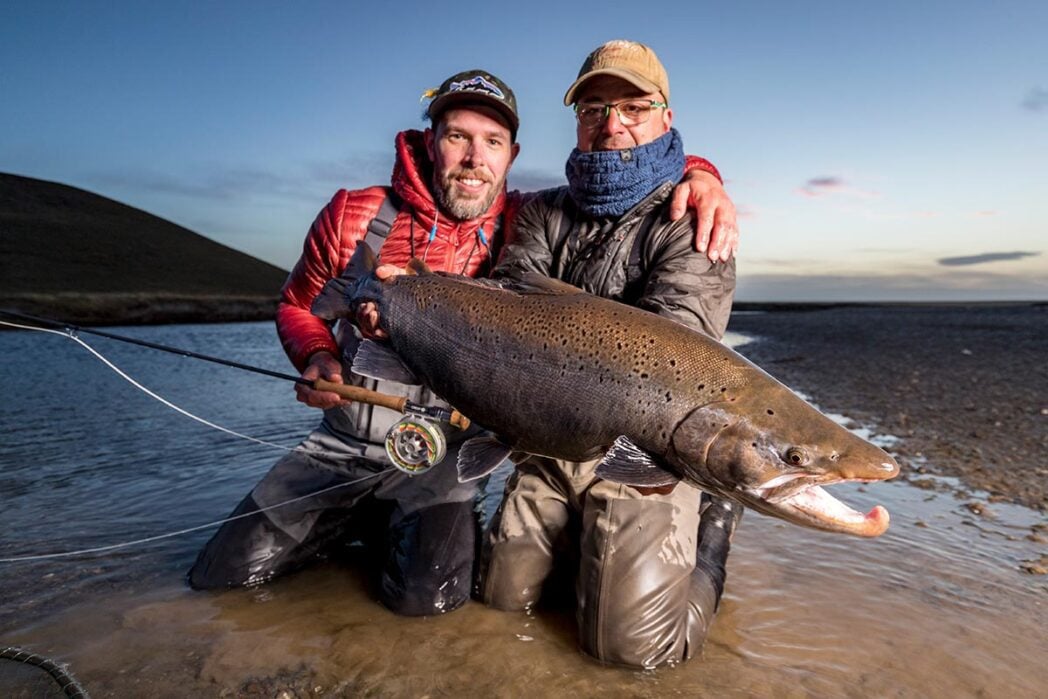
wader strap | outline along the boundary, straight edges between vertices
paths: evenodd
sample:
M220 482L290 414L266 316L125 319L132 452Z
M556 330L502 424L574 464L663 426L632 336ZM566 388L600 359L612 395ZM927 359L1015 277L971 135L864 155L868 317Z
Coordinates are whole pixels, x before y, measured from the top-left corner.
M382 246L389 234L399 210L399 199L390 187L385 188L386 195L375 217L369 222L364 242L378 255Z

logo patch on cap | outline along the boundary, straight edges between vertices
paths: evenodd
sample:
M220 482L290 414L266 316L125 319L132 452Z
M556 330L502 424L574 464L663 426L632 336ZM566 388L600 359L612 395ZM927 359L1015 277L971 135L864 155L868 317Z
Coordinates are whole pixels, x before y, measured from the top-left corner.
M487 93L501 100L505 100L505 95L501 89L496 85L483 77L478 75L466 80L455 82L451 82L448 88L448 92L466 91Z

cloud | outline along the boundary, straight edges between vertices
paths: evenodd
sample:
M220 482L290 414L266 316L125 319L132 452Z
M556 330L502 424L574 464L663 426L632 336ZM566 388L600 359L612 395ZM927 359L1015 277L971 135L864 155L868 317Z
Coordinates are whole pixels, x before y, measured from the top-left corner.
M307 165L307 172L314 183L326 185L330 188L344 187L351 189L389 183L393 167L393 154L370 153L372 154L359 154L328 161L317 161Z
M1040 87L1033 87L1027 94L1021 104L1023 109L1033 112L1041 112L1048 111L1048 90Z
M863 198L875 198L880 196L878 192L863 190L853 187L842 178L834 176L822 176L809 179L797 192L801 195L810 198L832 195L842 195Z
M945 266L966 266L1001 261L1011 261L1040 255L1040 252L1030 252L1017 251L1013 252L982 253L978 255L964 256L941 258L937 260L938 264Z
M510 171L508 178L508 185L510 189L517 189L525 192L529 192L561 186L566 184L565 174L561 173L552 173L544 170L532 169L521 169L515 168Z
M363 154L326 161L307 162L295 169L279 172L262 168L217 166L190 174L176 174L145 169L123 169L119 171L89 173L85 179L92 185L107 188L111 187L135 193L173 195L193 199L226 202L237 202L263 198L280 198L314 202L340 187L357 188L389 182L392 169L392 157L375 154Z

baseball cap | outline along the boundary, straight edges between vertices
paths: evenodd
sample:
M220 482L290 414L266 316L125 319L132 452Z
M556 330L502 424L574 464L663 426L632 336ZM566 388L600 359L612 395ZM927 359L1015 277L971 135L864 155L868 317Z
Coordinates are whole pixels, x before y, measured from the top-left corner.
M623 79L647 93L661 92L668 104L670 96L668 74L652 49L640 43L626 40L613 40L604 44L589 54L578 74L578 78L569 88L564 98L564 105L569 106L575 102L575 94L584 82L593 77L600 75L610 75Z
M425 96L432 97L426 113L434 123L445 110L456 106L466 104L478 104L490 106L506 118L514 139L520 124L514 92L500 79L485 71L475 69L461 72L445 80L437 90L428 91Z

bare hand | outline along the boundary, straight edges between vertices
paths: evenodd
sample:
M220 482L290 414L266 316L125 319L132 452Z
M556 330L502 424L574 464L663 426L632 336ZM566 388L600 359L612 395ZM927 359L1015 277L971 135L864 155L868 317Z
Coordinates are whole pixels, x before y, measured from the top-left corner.
M309 360L309 364L302 373L302 378L311 381L322 379L339 384L343 383L340 362L330 353L325 351L314 354ZM336 393L316 390L304 384L296 384L295 388L297 400L311 407L326 409L350 403Z
M379 327L380 319L378 308L374 302L364 302L358 308L356 314L356 322L362 336L367 339L384 339L388 337L387 333ZM386 281L402 274L407 274L405 270L393 265L381 265L375 271L376 277L381 281Z
M695 247L698 252L705 252L712 262L727 261L737 253L739 237L735 207L718 179L710 173L702 170L690 170L682 182L674 188L670 211L671 220L677 220L683 216L687 208L695 213L696 225Z

